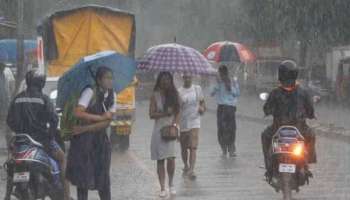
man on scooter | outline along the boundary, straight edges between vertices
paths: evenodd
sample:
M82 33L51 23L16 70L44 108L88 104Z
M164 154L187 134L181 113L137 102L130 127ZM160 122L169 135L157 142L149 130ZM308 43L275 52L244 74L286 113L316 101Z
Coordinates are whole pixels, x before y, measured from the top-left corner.
M58 123L58 117L52 104L48 96L44 95L42 91L46 82L46 75L36 70L32 70L27 73L25 78L27 89L15 96L15 97L12 101L8 112L7 121L8 126L16 133L22 133L30 135L35 140L43 145L47 153L59 162L62 173L62 180L65 180L65 173L66 159L63 151L54 138ZM67 182L64 183L65 193L65 199L69 199L69 186Z
M307 159L309 163L316 163L315 140L315 135L311 128L306 124L306 119L314 119L315 116L312 98L305 89L301 88L296 82L299 72L295 62L289 60L281 63L278 70L278 78L281 85L273 90L272 90L263 108L264 112L266 116L273 115L273 124L266 128L263 132L261 136L266 172L266 177L271 177L272 171L270 161L269 152L273 136L280 126L285 125L291 125L297 127L305 139L306 146L308 150L308 157Z

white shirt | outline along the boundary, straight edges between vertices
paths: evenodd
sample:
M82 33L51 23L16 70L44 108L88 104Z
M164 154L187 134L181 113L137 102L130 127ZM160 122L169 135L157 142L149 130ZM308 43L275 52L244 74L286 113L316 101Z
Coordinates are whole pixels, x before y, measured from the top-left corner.
M201 87L198 85L193 85L189 88L180 87L179 89L178 89L181 102L181 107L180 126L180 130L183 131L188 131L191 129L196 128L200 128L200 115L198 111L200 105L200 101L204 100L204 96Z
M9 104L10 104L11 95L14 89L14 77L10 69L6 67L5 67L2 72L0 72L0 114L1 120L4 116L6 120L6 118Z
M6 82L9 84L7 85L9 92L10 90L11 95L15 88L15 78L10 68L6 67L5 68L3 72L5 76L6 80Z
M87 108L89 105L92 98L94 94L93 94L94 92L92 88L86 88L82 93L78 102L78 105L83 106L85 108ZM115 113L117 109L116 99L116 95L114 92L114 101L113 105L109 108L108 112L110 112ZM104 95L104 98L106 98L108 97L108 93L107 91Z

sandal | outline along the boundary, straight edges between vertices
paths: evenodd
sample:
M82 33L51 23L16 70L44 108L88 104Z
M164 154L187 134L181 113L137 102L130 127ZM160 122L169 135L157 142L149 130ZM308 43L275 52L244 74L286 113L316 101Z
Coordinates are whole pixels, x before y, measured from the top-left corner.
M194 172L195 171L192 171L188 173L189 180L190 179L192 180L196 179L197 176L196 175Z
M185 175L189 172L190 168L186 167L184 168L183 169L183 174Z

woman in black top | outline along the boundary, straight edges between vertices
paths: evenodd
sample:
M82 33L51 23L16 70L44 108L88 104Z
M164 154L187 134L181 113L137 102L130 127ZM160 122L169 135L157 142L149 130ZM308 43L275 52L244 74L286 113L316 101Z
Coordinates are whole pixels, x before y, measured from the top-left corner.
M68 157L67 170L67 177L73 185L77 186L77 192L78 200L88 200L88 190L99 190L99 195L101 200L111 200L110 181L110 174L111 148L109 139L107 135L106 130L110 123L112 118L112 113L115 112L116 106L115 95L112 88L112 82L113 78L111 70L106 67L101 67L97 70L96 77L96 86L86 88L82 93L75 111L75 115L81 122L81 126L76 126L74 129L74 133L72 138Z

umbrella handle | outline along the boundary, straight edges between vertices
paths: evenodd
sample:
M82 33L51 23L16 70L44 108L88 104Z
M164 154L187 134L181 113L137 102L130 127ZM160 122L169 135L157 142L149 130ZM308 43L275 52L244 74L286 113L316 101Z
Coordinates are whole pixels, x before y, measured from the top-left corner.
M104 103L104 101L102 104L104 112L107 112L107 109Z

